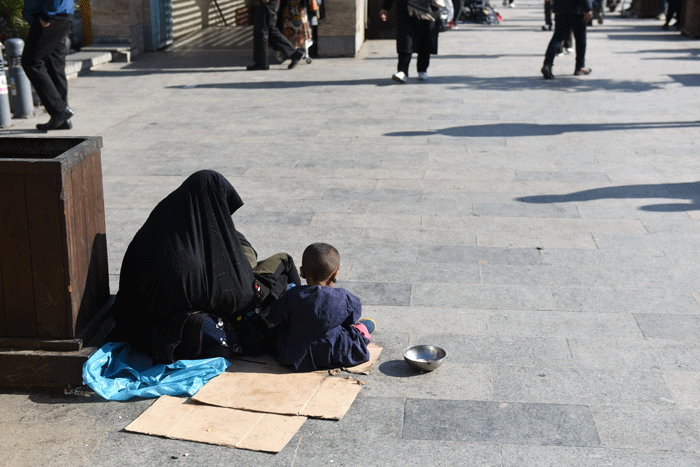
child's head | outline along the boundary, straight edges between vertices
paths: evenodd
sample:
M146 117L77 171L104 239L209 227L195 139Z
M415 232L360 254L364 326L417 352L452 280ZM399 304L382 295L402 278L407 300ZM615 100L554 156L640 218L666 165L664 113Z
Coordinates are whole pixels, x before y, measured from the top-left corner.
M308 285L319 285L332 287L336 281L339 268L339 252L332 246L325 243L315 243L308 246L305 250L302 257L302 264L300 268L300 276L305 279Z

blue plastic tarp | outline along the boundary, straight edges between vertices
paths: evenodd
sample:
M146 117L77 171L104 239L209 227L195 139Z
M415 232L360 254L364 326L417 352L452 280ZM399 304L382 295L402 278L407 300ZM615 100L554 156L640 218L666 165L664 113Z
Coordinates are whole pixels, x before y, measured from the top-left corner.
M198 360L182 360L166 365L162 364L154 365L152 359L145 354L137 352L128 343L107 343L90 357L83 367L83 382L105 399L122 401L137 397L147 398L165 395L175 396L182 395L193 395L209 380L224 371L231 364L222 357Z

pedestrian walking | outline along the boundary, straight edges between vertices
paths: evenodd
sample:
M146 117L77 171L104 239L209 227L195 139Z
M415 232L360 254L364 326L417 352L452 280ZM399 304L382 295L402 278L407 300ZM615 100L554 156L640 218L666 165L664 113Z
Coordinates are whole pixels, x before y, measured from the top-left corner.
M50 116L48 123L37 125L37 129L44 131L72 128L71 117L75 114L69 106L67 98L68 91L67 78L65 72L65 59L68 51L66 39L72 27L72 16L74 11L73 0L26 0L23 9L23 17L30 25L21 61L25 72Z
M554 33L546 51L543 67L541 71L545 79L554 79L552 70L554 59L571 30L576 41L576 62L574 75L588 75L593 70L585 67L586 33L587 24L592 18L592 5L590 0L553 0L553 10L555 21Z
M417 53L417 66L418 80L424 81L428 79L427 70L429 66L431 54L437 54L439 29L438 24L438 8L433 6L431 0L396 0L397 34L396 42L398 57L397 72L392 76L393 80L402 83L407 82L410 62L413 53ZM388 12L392 5L394 0L383 0L380 16L382 21L386 21Z
M254 63L248 66L247 70L269 70L268 47L268 41L270 48L283 54L285 60L291 57L291 61L287 68L293 69L304 56L305 52L301 49L296 49L279 29L277 23L277 16L280 6L280 0L260 0L255 9L255 13L253 39L253 57Z

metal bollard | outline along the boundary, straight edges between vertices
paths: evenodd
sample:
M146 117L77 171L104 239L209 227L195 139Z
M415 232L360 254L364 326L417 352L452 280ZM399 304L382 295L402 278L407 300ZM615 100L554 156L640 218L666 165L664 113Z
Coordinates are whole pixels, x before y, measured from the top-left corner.
M10 127L12 123L11 117L8 93L8 89L3 57L2 56L2 50L4 47L0 41L0 128Z
M8 83L10 98L10 104L14 118L27 118L34 115L34 108L31 84L22 67L21 62L22 53L24 48L24 40L17 38L6 40L5 45L7 53L9 66L9 72Z

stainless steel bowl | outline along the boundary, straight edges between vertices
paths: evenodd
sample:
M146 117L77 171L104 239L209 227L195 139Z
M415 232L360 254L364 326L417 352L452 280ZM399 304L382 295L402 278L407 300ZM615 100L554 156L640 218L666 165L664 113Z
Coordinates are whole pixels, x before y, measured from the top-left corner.
M446 351L439 347L430 345L415 345L404 350L404 359L409 366L419 371L428 372L434 370L440 366L446 356Z

